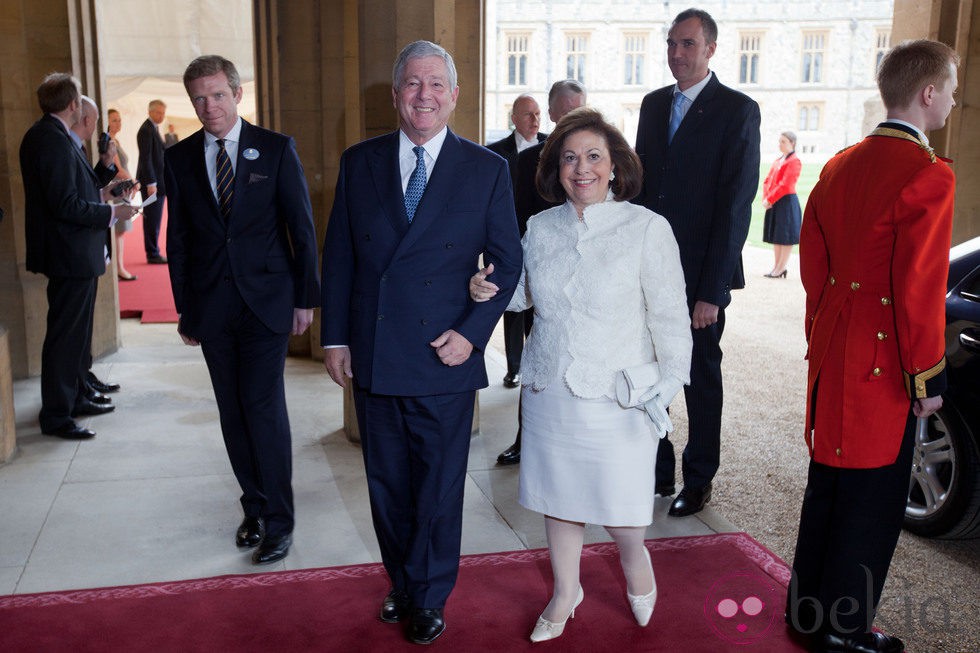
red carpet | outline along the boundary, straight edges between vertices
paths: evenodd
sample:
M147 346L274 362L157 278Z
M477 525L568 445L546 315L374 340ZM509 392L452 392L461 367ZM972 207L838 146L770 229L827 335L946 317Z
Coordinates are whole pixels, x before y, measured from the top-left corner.
M152 265L147 263L143 243L143 217L135 220L133 229L126 234L124 249L125 269L138 277L135 281L119 281L120 318L140 317L142 323L177 323L177 315L171 289L168 269L167 265ZM160 251L165 253L167 213L165 206L164 210L159 245Z
M582 554L582 580L586 598L560 639L531 646L527 638L539 613L548 602L551 573L546 550L464 556L458 582L446 610L447 630L431 648L448 652L509 651L653 651L697 653L802 651L788 640L782 618L789 571L785 564L748 535L740 533L648 540L660 593L652 620L646 628L637 627L630 612L614 544L589 545ZM6 653L26 651L257 651L362 651L421 650L405 641L400 625L381 624L376 615L389 584L380 563L342 567L242 575L124 587L0 597L0 640ZM754 617L741 612L728 619L719 616L718 606L755 606L745 598L757 597Z

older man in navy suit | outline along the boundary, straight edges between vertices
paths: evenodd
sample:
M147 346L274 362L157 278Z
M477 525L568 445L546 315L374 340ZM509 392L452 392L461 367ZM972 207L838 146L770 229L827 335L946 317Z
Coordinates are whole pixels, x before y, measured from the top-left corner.
M711 482L720 464L720 441L723 395L720 342L725 322L724 308L731 302L731 289L744 287L741 253L751 221L751 207L758 185L760 153L760 113L758 104L747 96L722 85L707 66L716 49L717 25L707 12L689 8L675 18L667 35L668 64L677 83L649 93L641 104L636 150L644 164L644 191L636 201L664 216L670 222L679 246L693 328L691 384L684 388L689 420L689 438L682 457L683 489L670 506L669 515L684 516L699 512L711 497ZM659 447L656 475L657 493L667 496L674 493L675 458L672 444L665 438Z
M400 130L356 144L344 153L323 251L323 344L326 348L326 370L341 387L352 381L375 530L392 588L382 603L380 619L388 623L411 619L408 636L412 642L427 644L444 632L443 607L456 581L459 560L463 494L475 392L488 384L482 352L516 285L523 262L508 168L503 158L452 133L447 126L459 93L453 59L443 48L425 40L404 47L393 70L393 101L399 115ZM492 302L474 303L469 299L468 284L481 256L495 267L495 281L503 290Z
M293 139L249 124L238 116L237 106L243 94L235 64L215 54L196 58L184 72L184 84L203 128L165 151L165 173L169 196L167 243L171 282L179 321L178 330L185 343L202 347L218 405L222 432L233 471L241 487L244 516L235 538L240 548L258 547L251 558L258 565L284 559L291 545L294 520L291 481L291 442L283 376L288 337L306 332L319 299L316 240L307 185Z

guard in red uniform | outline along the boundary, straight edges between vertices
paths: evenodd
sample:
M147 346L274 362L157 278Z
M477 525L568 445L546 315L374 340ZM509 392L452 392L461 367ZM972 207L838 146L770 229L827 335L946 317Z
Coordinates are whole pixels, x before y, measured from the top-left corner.
M872 632L872 622L902 525L910 473L916 417L926 417L941 407L945 387L944 308L954 196L954 175L945 161L934 154L924 132L941 128L955 102L957 54L945 44L924 40L899 44L884 58L877 76L888 119L863 140L828 161L809 199L803 221L800 246L801 276L806 292L806 331L809 365L805 437L811 456L787 607L787 622L793 629L808 636L815 651L901 652L905 648L900 639Z

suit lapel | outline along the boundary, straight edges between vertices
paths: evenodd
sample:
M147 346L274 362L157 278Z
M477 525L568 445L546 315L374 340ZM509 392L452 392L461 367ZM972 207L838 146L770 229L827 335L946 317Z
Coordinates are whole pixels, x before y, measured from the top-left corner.
M697 132L706 112L709 108L720 83L714 73L711 71L709 81L699 94L682 121L670 144L671 146L683 140L688 134ZM670 118L666 118L663 124L667 124ZM671 109L668 104L668 114Z
M380 207L389 223L396 233L403 236L408 229L407 213L404 207L404 193L401 187L401 178L399 162L399 132L395 131L386 139L381 140L370 156L369 165L373 184L378 197Z
M252 162L242 156L247 148L254 148L262 154L257 145L255 138L256 133L252 125L243 119L241 128L235 166L235 176L230 221L231 221L241 206L240 202L244 201L244 191L248 184L248 179Z
M462 155L462 146L458 138L452 131L448 131L446 138L441 149L432 174L415 214L413 222L394 253L395 258L412 246L427 229L440 217L445 213L455 194L455 190L459 188L468 173L468 167Z
M199 188L198 192L209 208L213 218L220 224L224 224L208 175L205 156L205 145L204 130L202 129L193 134L187 139L188 143L185 149L191 157L191 161L188 162L191 173Z

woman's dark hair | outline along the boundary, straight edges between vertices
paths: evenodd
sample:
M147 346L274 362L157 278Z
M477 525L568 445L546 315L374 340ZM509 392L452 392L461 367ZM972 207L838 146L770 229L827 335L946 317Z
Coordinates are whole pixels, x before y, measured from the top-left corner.
M615 175L610 184L615 200L620 201L632 199L638 195L642 186L642 165L639 158L618 129L606 122L601 112L590 107L581 107L571 111L562 118L545 142L538 165L535 181L537 190L541 197L550 202L561 203L567 199L567 195L559 179L560 158L565 142L570 135L583 130L592 132L603 137L606 141Z

